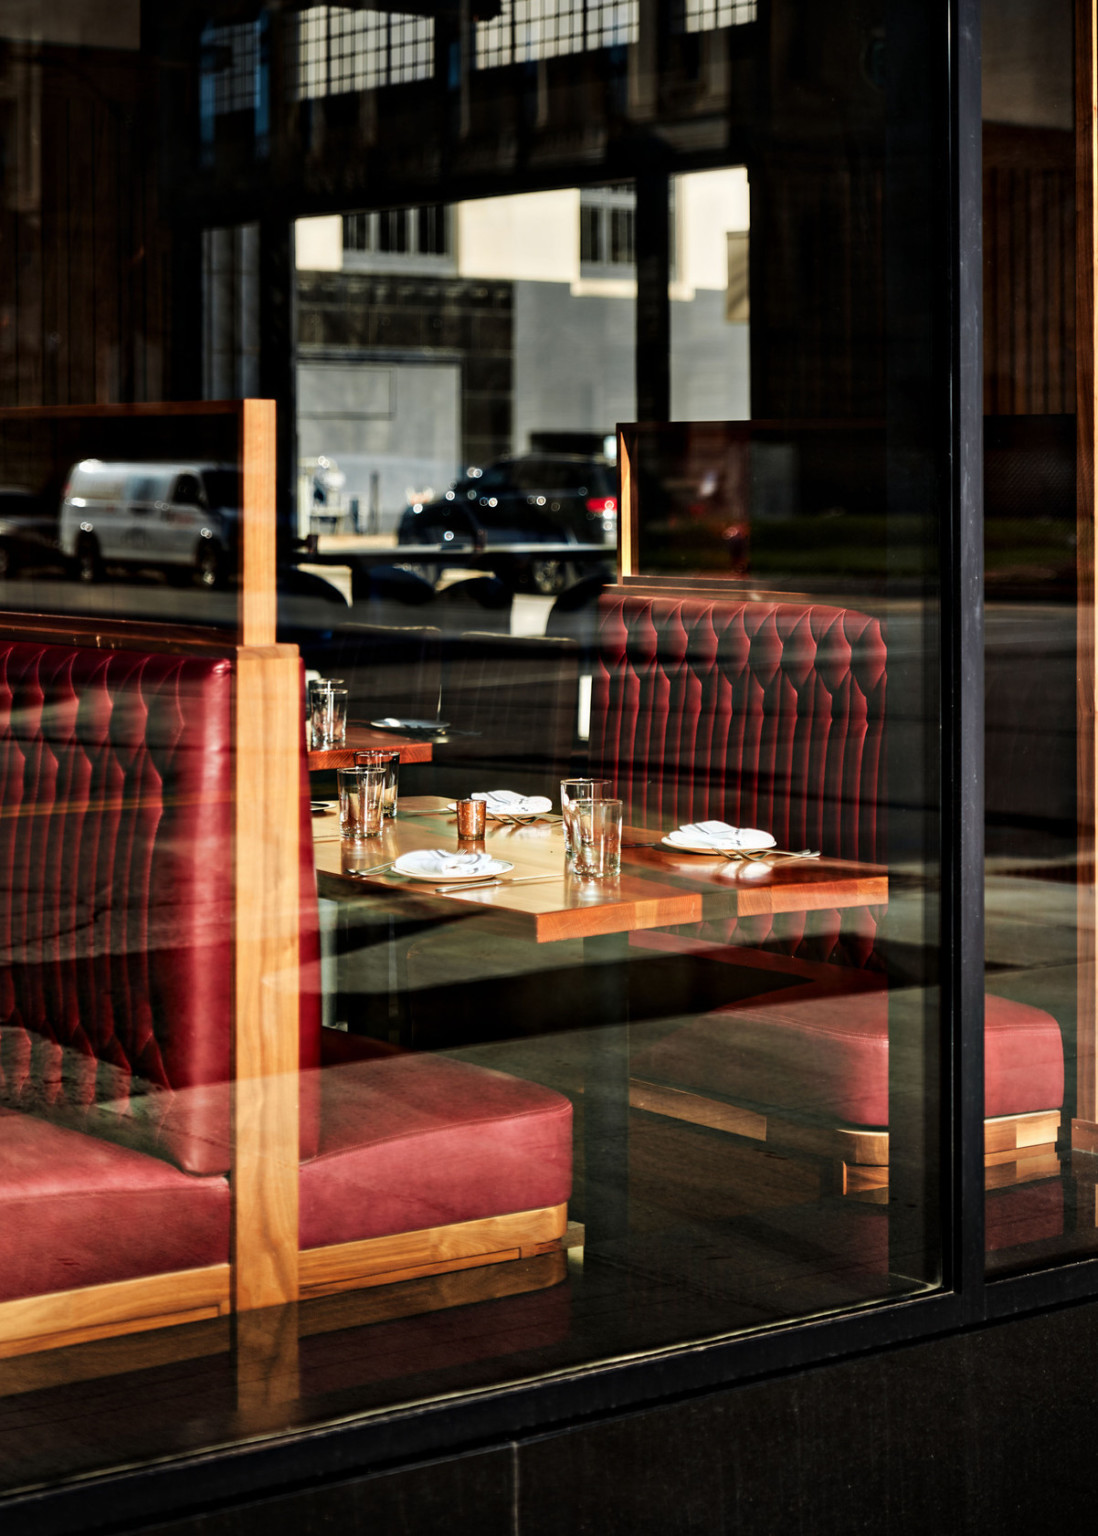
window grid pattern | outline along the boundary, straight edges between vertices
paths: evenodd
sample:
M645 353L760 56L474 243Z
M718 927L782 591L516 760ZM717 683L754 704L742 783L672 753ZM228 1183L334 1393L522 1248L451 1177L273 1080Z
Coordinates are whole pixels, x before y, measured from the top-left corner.
M331 6L314 6L300 13L297 19L295 97L300 100L369 89L428 78L434 73L434 19L426 17Z
M485 69L636 42L639 34L639 0L503 0L501 12L494 19L476 23L475 68ZM757 0L680 0L676 30L696 33L754 22L757 18Z
M587 30L586 45L587 49L624 45L636 42L639 32L639 0L588 0L586 15Z
M246 24L206 28L202 37L202 76L203 94L214 116L240 111L253 111L257 100L256 77L259 60L258 32L255 24Z
M688 33L695 33L754 22L757 15L757 0L683 0L682 27Z
M343 249L370 254L397 254L443 256L451 254L450 225L447 208L442 205L351 214L343 217Z
M635 262L635 192L630 184L613 184L606 186L581 189L580 224L580 258L582 266L632 267Z

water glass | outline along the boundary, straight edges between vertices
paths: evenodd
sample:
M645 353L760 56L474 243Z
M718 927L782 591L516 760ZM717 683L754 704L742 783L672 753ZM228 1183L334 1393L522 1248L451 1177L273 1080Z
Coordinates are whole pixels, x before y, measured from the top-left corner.
M606 779L584 778L563 779L560 784L562 821L565 846L566 864L572 861L574 842L572 832L572 806L575 801L581 799L605 799L611 792L611 781Z
M386 771L385 785L383 793L383 812L386 817L396 817L398 805L398 775L400 760L400 751L387 749L361 749L355 751L354 762L356 766L382 766Z
M309 682L309 709L311 744L314 749L322 749L344 745L346 736L348 701L348 689L337 680L314 680Z
M347 841L360 842L372 837L380 837L383 826L383 797L386 779L386 767L382 765L338 769L341 837Z
M573 873L578 876L599 879L611 878L620 874L623 809L622 801L607 799L578 799L573 801Z

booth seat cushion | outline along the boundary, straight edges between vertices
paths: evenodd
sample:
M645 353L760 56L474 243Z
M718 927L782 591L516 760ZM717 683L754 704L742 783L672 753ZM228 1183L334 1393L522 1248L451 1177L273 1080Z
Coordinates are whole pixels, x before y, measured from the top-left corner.
M798 997L784 1000L779 993L762 1005L730 1005L691 1022L632 1060L633 1074L790 1113L825 1117L856 1125L883 1126L888 1124L888 992L798 991ZM985 1116L990 1117L1059 1108L1064 1094L1063 1048L1059 1027L1048 1013L1027 1005L987 995L985 1031Z
M320 1148L316 1157L302 1163L300 1174L300 1241L303 1248L353 1241L561 1204L571 1193L571 1103L552 1090L490 1070L427 1054L408 1054L331 1066L322 1071Z
M223 1177L199 1177L184 1173L165 1160L22 1113L0 1109L0 1301L228 1262L230 1209L228 1181Z

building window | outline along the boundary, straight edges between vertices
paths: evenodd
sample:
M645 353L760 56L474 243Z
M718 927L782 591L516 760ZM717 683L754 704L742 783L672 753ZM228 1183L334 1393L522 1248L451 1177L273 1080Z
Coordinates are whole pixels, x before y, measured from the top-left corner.
M201 69L201 90L203 114L212 117L242 111L253 111L257 101L257 72L260 61L258 29L254 23L205 28L202 38Z
M343 217L343 251L367 255L450 256L452 249L450 210L441 204L424 207L349 214Z
M314 6L299 14L296 35L296 64L292 94L300 100L366 90L428 78L434 73L434 23L433 18L371 10L354 10L330 6Z
M636 42L639 28L639 0L504 0L500 15L492 20L476 24L476 68L483 69L577 53L608 46Z
M757 0L683 0L682 29L690 34L754 22L757 17Z
M599 267L632 268L635 262L635 195L631 184L619 184L607 186L582 189L580 212L580 260L583 267Z

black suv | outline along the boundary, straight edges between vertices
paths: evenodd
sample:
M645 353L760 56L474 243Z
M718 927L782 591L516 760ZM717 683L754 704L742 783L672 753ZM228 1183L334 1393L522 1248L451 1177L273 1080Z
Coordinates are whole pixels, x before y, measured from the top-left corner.
M616 546L617 529L617 488L615 467L604 460L571 455L536 453L501 460L456 482L443 498L405 509L397 534L401 545L436 545L453 551L502 544L594 544ZM575 574L572 564L562 554L542 557L527 553L507 562L516 584L550 595L561 591Z

